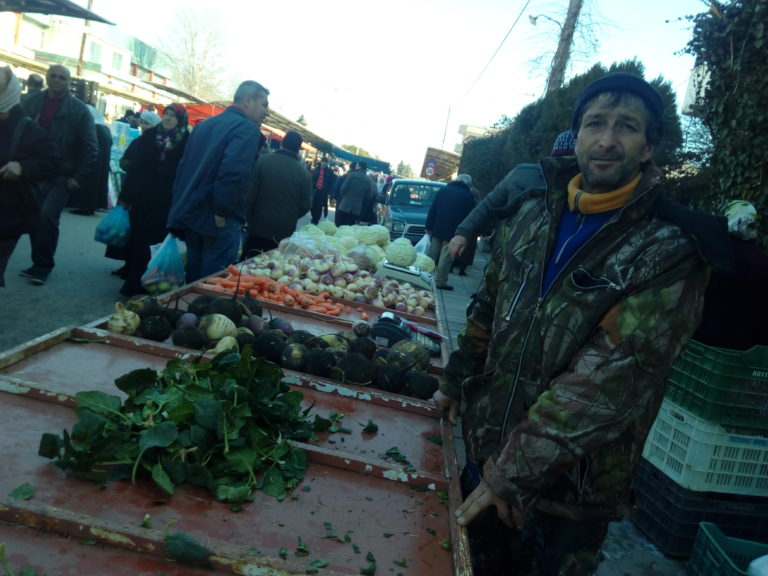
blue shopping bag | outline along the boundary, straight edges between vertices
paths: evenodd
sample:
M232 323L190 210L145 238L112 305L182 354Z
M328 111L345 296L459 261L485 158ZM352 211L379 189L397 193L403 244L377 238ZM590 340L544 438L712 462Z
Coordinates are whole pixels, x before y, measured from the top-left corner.
M109 212L101 221L96 228L94 236L95 241L103 243L110 246L122 247L127 243L130 232L130 224L129 213L122 205L118 205Z
M141 278L142 285L152 294L164 293L181 287L185 282L185 273L183 260L178 241L172 234L168 234L150 260L146 270Z

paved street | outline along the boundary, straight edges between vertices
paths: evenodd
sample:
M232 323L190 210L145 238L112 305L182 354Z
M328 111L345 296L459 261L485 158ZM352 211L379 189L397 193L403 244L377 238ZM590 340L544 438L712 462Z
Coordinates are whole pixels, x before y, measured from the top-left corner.
M121 262L104 258L105 245L93 241L94 229L105 213L98 212L93 216L81 216L72 214L67 210L62 216L59 248L56 255L56 266L45 286L33 286L26 279L19 276L19 272L31 265L29 241L27 236L22 237L8 265L5 275L6 287L0 289L0 350L5 350L64 326L78 325L109 315L113 309L123 280L111 275L110 271L120 266Z

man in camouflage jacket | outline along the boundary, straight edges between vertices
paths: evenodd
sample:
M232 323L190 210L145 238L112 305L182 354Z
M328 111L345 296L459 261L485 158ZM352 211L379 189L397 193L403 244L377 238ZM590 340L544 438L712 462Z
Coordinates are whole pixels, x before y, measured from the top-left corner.
M676 225L658 217L652 207L661 190L661 175L650 160L660 137L663 106L659 93L637 76L614 73L590 84L577 103L572 129L577 136L576 158L544 158L540 164L547 187L511 191L486 272L474 307L445 371L445 381L434 400L453 421L460 410L469 463L464 473L478 471L464 503L456 512L459 524L470 525L470 535L493 510L504 525L516 524L523 532L510 531L510 538L529 542L521 547L533 556L533 572L524 571L522 558L510 550L498 574L592 574L599 563L599 552L609 521L620 517L629 507L631 476L663 397L665 374L698 323L709 269L698 253L695 240ZM497 538L498 526L485 530ZM500 186L516 186L506 178Z

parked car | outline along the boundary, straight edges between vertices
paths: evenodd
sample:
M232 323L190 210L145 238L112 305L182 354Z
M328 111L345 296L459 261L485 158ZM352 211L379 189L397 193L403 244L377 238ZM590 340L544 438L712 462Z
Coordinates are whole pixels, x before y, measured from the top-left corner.
M408 179L394 179L383 198L379 198L380 202L380 218L381 224L388 228L392 240L401 237L407 237L414 245L425 235L425 224L429 209L439 190L444 187L446 183L426 180Z

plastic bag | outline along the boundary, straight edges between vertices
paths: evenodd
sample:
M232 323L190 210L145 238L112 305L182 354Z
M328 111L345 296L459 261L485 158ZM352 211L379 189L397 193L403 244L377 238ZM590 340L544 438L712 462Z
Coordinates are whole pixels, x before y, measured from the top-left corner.
M152 294L164 293L181 287L185 282L185 274L184 265L180 251L177 238L169 233L162 243L153 251L151 246L152 256L144 273L141 278L142 285Z
M127 243L130 232L130 224L129 213L122 205L118 205L109 212L101 221L96 228L94 236L94 240L110 246L122 247Z
M175 236L178 251L182 261L183 266L185 267L186 263L187 247L185 242L179 238ZM163 243L158 243L150 246L150 257L153 258L155 257L157 253L163 245Z
M415 246L417 254L418 253L426 254L429 247L430 241L430 237L428 234L424 234L424 235Z

